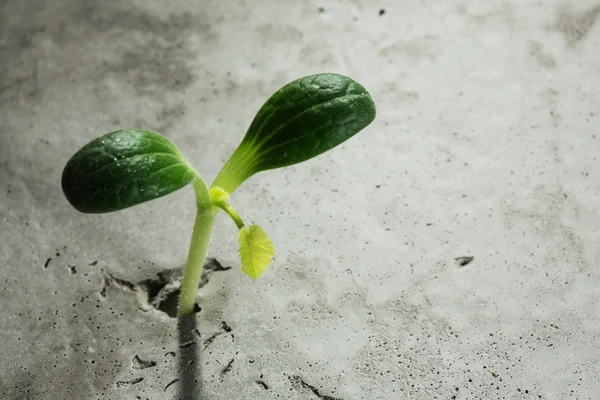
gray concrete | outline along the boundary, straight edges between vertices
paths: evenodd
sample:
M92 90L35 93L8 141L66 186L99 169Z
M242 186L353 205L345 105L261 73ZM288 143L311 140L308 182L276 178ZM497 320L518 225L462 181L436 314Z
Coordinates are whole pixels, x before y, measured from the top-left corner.
M211 267L197 298L203 310L197 315L198 383L204 399L599 399L600 387L600 270L600 165L599 161L600 7L595 1L308 1L160 1L4 0L0 6L0 246L0 399L176 399L180 377L177 321L158 309L154 291L176 289L177 277L155 275L183 265L195 211L191 188L129 210L97 217L76 213L63 198L59 183L63 165L74 151L96 136L120 128L136 126L160 131L180 146L209 182L236 146L257 109L270 94L288 81L311 73L329 71L350 75L370 89L378 106L378 118L368 129L336 150L304 164L255 176L231 197L241 216L266 228L278 250L273 264L260 280L251 283L238 268L235 225L221 214L208 255L230 269ZM455 257L474 256L469 264L460 267Z

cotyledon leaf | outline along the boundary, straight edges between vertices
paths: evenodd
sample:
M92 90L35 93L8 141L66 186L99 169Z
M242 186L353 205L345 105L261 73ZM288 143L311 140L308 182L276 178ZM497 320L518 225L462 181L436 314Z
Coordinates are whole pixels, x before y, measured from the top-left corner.
M252 279L257 279L269 265L274 254L274 248L272 243L265 231L255 224L250 226L241 228L238 239L242 270Z
M106 213L130 207L168 194L185 186L198 176L173 143L161 135L150 131L135 129L127 129L108 133L90 142L73 155L64 168L62 176L62 189L70 204L80 212L89 213Z
M337 146L350 138L371 123L376 115L376 107L370 95L365 88L351 78L338 74L327 73L307 76L291 82L273 94L259 110L241 143L217 177L214 184L231 193L243 182L255 173L265 170L293 165L315 157Z

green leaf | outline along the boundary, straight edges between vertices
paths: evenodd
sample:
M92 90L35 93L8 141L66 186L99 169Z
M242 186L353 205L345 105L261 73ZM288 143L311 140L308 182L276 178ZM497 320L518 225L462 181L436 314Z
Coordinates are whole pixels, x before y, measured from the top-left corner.
M191 182L197 175L176 147L166 138L156 133L144 130L128 129L106 134L92 141L79 150L67 163L62 173L62 189L70 204L79 211L87 213L106 213L126 208L163 196L179 189Z
M252 225L249 227L243 227L240 231L238 240L239 242L239 250L241 261L242 269L251 279L257 279L269 265L274 254L274 247L266 232L256 225Z
M243 182L255 173L270 169L284 167L299 163L317 156L337 146L350 138L371 123L376 115L376 107L371 97L365 88L350 78L342 75L328 73L308 76L291 82L272 95L260 109L251 124L242 142L231 157L215 181L214 186L219 186L230 194Z

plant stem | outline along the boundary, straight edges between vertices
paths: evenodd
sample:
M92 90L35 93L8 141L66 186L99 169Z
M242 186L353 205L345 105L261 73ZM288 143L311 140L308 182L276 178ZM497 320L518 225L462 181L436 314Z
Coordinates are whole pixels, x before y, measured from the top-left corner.
M242 229L244 226L244 224L241 218L238 214L229 203L225 202L216 205L225 211L234 221L235 222L238 229Z
M211 232L219 209L212 205L208 192L202 180L196 179L193 183L196 192L197 206L197 212L192 234L192 236L183 278L178 308L178 317L181 318L193 313L195 304L195 300L198 288L201 278L208 247Z
M212 185L214 187L220 187L228 193L231 194L246 180L254 174L254 163L256 154L256 150L252 145L248 144L243 141L234 152L216 177Z

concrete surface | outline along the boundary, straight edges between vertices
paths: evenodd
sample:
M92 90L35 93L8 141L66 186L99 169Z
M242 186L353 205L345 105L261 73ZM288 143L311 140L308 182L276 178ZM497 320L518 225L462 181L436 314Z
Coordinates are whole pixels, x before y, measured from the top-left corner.
M184 263L194 213L191 187L130 210L96 217L75 212L63 198L59 182L63 165L74 151L99 134L131 126L157 130L178 144L209 181L237 145L255 112L270 94L288 81L312 73L328 71L350 75L370 89L379 108L378 118L367 130L331 153L301 165L256 176L241 187L231 200L243 217L264 227L274 240L277 252L272 268L259 280L251 283L238 268L235 226L221 214L208 255L216 259L199 294L195 345L199 350L197 386L205 399L600 399L600 270L600 165L599 160L600 4L592 1L358 1L158 1L6 0L0 3L0 238L0 399L170 399L178 397L180 348L176 321L157 308L178 284L174 270ZM461 267L455 257L472 257L473 261Z

